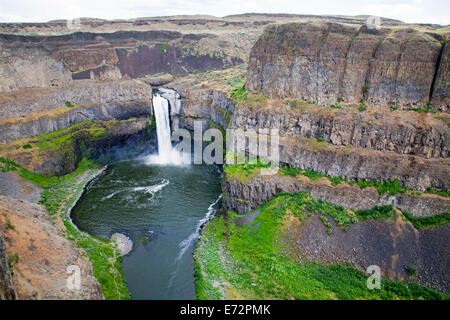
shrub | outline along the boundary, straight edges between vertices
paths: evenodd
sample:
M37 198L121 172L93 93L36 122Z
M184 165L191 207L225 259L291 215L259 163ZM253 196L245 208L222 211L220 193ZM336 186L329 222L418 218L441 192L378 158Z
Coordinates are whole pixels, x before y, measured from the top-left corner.
M337 108L341 109L342 107L342 105L338 102L335 103L330 107Z
M163 53L167 51L167 49L168 45L166 44L162 44L161 47L161 52L163 52Z
M66 101L65 104L67 107L74 107L75 106L72 102L68 101Z
M363 221L367 219L387 218L391 217L393 212L393 208L390 204L385 206L375 206L374 208L365 210L357 210L356 213L360 218Z
M247 98L248 94L247 90L246 92L245 84L232 90L230 94L230 98L234 99L238 104L240 104Z
M409 278L415 277L417 273L417 267L415 265L411 265L406 268L406 272Z
M26 144L21 147L24 149L31 149L32 148L31 144Z

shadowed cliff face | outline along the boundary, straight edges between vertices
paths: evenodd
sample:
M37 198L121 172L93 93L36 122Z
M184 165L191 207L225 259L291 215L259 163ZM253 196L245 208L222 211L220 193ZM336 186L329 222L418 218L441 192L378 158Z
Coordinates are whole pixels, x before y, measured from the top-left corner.
M9 268L7 260L7 255L4 243L3 235L0 231L0 300L14 300L17 298L15 290L12 281L12 277Z
M358 103L362 97L369 106L395 106L399 108L422 107L428 103L433 93L433 88L449 88L443 83L448 67L443 65L434 85L435 75L439 67L443 45L432 36L410 29L392 29L370 30L366 27L348 26L332 23L304 24L306 23L269 26L257 41L250 54L248 69L247 88L252 91L259 91L268 97L310 99L321 105L330 105L339 101L353 103ZM436 95L434 110L446 110L446 98ZM447 50L445 50L443 64L446 60Z

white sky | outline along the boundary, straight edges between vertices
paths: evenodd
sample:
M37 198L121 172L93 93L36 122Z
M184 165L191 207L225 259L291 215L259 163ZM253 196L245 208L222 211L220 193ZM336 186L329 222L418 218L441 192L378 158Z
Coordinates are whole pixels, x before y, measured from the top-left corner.
M227 15L252 12L265 13L325 14L336 15L371 15L387 17L401 20L410 23L435 23L445 25L450 24L450 0L397 0L393 1L383 0L328 0L323 1L319 0L33 0L0 0L0 22L43 22L56 19L71 19L79 17L91 17L107 19L124 19L155 16L199 14L212 15L220 17Z

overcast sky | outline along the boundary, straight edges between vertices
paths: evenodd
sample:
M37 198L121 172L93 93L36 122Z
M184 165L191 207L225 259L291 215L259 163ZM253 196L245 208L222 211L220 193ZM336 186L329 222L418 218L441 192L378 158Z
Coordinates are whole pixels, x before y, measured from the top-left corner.
M446 25L450 23L450 0L396 0L392 1L384 0L330 0L326 1L316 0L33 0L0 0L0 22L43 22L56 19L72 19L78 17L91 17L107 19L125 19L143 17L173 15L203 14L221 17L226 15L253 12L264 13L328 14L333 15L360 15L358 14L381 16L397 19L410 23L434 23Z

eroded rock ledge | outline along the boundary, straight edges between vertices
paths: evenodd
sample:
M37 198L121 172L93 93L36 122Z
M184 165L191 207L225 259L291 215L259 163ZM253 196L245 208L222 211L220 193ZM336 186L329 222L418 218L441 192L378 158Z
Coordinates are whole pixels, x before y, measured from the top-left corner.
M360 210L371 209L376 206L385 205L391 205L399 210L406 211L414 216L419 217L433 216L446 212L450 212L450 198L432 194L411 195L404 193L398 193L392 196L386 195L379 195L378 191L374 188L365 188L363 189L356 185L351 185L344 183L334 186L326 179L322 179L315 181L311 181L306 177L294 177L277 174L265 176L257 175L251 178L247 181L243 181L225 176L222 184L222 188L224 193L223 202L225 207L240 214L243 214L254 210L277 194L282 193L291 193L303 191L307 192L315 199L320 199L349 209Z
M151 112L152 90L150 86L135 80L114 81L102 82L86 80L73 83L61 88L31 88L0 95L0 143L6 143L18 139L43 133L67 128L73 124L88 120L122 120L134 117L149 116Z
M75 243L67 240L60 230L54 224L46 210L42 206L24 201L0 196L0 209L2 213L0 227L8 240L6 244L6 252L11 255L19 257L13 262L13 281L18 299L103 299L101 287L93 276L91 263L82 250L76 247ZM80 290L70 290L67 286L67 268L73 265L79 266L81 273L81 285ZM5 216L9 218L9 225L4 223Z
M352 146L402 154L412 154L428 158L433 157L447 158L450 147L449 125L434 114L420 114L416 112L383 110L379 113L375 112L358 112L358 110L326 108L300 101L296 102L298 106L294 108L282 101L268 100L266 107L262 104L255 106L244 105L235 109L232 120L231 128L238 128L246 130L252 130L277 128L281 136L286 136L300 138L320 138L333 145L340 146ZM442 119L448 119L442 114Z
M434 110L448 111L449 95L447 82L448 76L448 57L450 50L444 49L445 43L438 35L425 34L412 29L390 29L370 30L365 26L359 27L330 23L293 23L267 27L252 49L250 55L248 67L247 89L264 93L267 97L278 98L295 98L303 100L311 99L321 105L330 105L340 101L351 103L358 103L362 97L368 105L386 107L393 105L402 109L426 106L431 100ZM434 84L434 79L438 69L438 74Z

